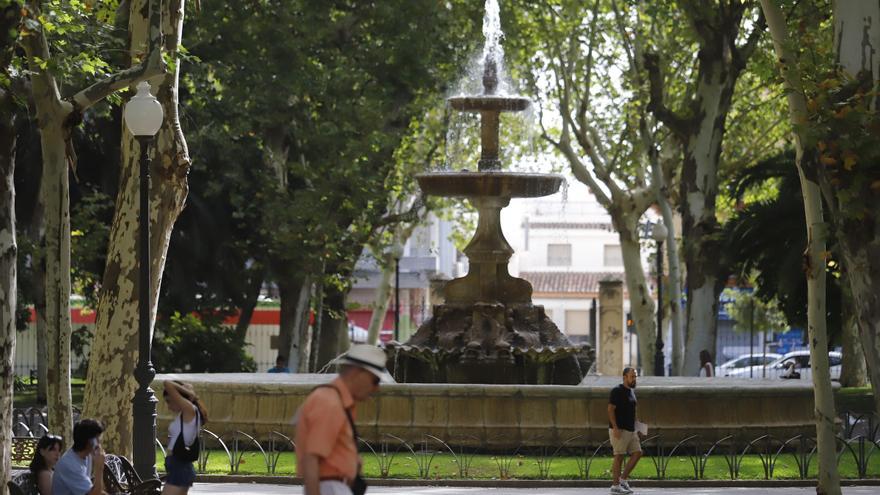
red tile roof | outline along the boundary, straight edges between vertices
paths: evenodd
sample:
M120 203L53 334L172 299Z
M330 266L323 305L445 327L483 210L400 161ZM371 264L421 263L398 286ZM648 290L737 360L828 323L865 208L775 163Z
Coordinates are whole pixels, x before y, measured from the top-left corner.
M543 272L522 272L518 275L532 284L534 293L597 293L599 289L599 280L612 279L624 280L624 272Z

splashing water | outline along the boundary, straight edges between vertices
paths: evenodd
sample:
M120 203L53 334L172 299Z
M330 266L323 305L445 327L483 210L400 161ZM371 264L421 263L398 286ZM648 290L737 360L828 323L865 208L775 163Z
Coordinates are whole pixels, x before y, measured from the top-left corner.
M476 95L484 93L483 77L486 61L491 59L495 63L498 82L497 88L493 91L496 95L509 95L511 85L505 70L504 59L504 51L501 43L504 38L504 34L501 28L499 0L486 0L485 4L482 31L485 41L481 52L477 54L471 59L465 76L457 84L453 94L462 95Z

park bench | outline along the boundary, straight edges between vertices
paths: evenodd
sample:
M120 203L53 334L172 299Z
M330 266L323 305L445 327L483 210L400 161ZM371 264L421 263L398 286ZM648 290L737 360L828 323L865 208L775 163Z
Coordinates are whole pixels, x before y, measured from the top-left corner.
M38 491L36 481L33 477L32 473L28 470L14 475L7 484L9 495L38 495Z
M136 472L128 459L123 456L119 456L112 454L106 454L105 458L104 481L104 488L107 493L113 494L118 493L140 495L156 495L160 493L162 488L160 481L156 479L142 480Z

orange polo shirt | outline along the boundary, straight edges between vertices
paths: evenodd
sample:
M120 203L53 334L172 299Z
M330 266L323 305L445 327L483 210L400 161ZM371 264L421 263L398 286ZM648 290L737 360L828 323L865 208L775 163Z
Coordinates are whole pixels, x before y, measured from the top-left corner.
M331 383L340 393L326 387L318 388L311 393L300 408L295 437L298 473L301 477L302 454L307 453L317 455L319 459L319 476L323 478L328 477L339 477L351 480L357 475L360 460L353 437L353 432L343 408L348 409L355 419L355 404L350 392L339 377Z

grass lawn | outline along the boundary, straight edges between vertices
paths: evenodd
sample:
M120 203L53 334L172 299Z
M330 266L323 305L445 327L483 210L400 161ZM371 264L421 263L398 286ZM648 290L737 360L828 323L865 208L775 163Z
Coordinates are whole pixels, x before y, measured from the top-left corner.
M27 408L36 405L36 386L31 386L30 377L21 377L26 386L25 390L13 392L13 408ZM85 380L81 378L71 378L71 385L72 402L75 407L81 408L83 400Z
M556 457L549 461L549 474L542 474L540 464L543 460L533 456L507 456L473 455L465 479L543 479L583 479L583 459L579 468L577 457ZM400 453L384 457L385 477L375 454L368 452L361 454L364 460L364 473L368 477L452 479L461 477L457 459L448 453L423 457ZM261 452L244 452L239 463L238 474L267 475L266 460ZM690 457L675 457L669 460L666 471L666 478L687 480L695 477ZM772 479L795 479L799 478L797 463L791 454L783 454L778 458ZM759 455L746 455L742 461L739 479L764 479L764 470ZM230 474L229 462L223 450L210 450L205 472L211 474ZM731 479L724 456L710 456L705 472L705 479ZM610 479L611 457L596 457L590 467L589 479ZM658 479L658 474L652 459L646 456L640 462L633 474L635 479ZM293 452L282 452L277 462L276 475L294 475L296 462ZM857 468L853 459L849 455L840 461L841 477L846 478L857 478ZM880 477L880 452L870 458L868 477ZM811 478L818 477L815 457L811 462ZM161 452L157 452L157 465L162 468L164 461Z

